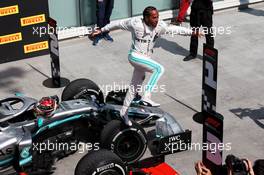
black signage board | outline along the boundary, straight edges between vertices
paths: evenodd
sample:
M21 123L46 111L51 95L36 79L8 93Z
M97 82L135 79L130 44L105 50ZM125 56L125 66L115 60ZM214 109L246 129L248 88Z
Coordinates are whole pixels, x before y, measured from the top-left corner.
M2 0L0 3L0 53L0 64L2 63L19 60L23 59L42 55L49 54L48 36L47 32L43 31L47 29L47 19L49 15L48 4L48 0L40 0L36 1L28 0Z

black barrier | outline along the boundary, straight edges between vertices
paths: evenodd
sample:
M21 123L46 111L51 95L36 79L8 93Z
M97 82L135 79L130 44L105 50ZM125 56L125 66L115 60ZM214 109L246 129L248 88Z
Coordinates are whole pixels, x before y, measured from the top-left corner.
M203 53L203 69L202 92L202 112L199 114L201 118L203 126L203 144L207 144L209 149L204 149L202 155L202 159L205 166L211 170L213 175L220 175L221 173L223 158L222 159L223 139L223 116L222 116L216 112L217 88L217 79L218 57L218 51L215 49L204 44Z
M194 121L198 122L196 123L204 124L205 117L204 116L208 113L214 115L216 112L217 82L217 77L218 57L218 51L215 49L205 44L204 43L203 54L203 66L202 87L202 97L201 104L202 102L201 108L201 112L196 113L193 117Z
M49 41L51 61L51 69L52 79L53 85L59 87L61 86L60 71L60 67L59 50L58 38L57 29L57 22L53 19L52 18L48 18L48 32L50 37Z
M204 112L215 115L214 114L216 113L216 106L217 88L217 77L218 57L218 52L216 49L212 48L205 44L204 43L203 54L203 70L202 89L202 112Z
M222 175L221 173L222 167L223 157L223 151L224 147L223 142L223 119L224 119L222 115L216 113L213 115L208 113L204 113L205 121L203 127L203 143L207 144L209 149L207 150L203 150L202 156L202 160L205 166L211 170L212 174L217 175Z
M28 0L1 0L0 3L0 53L0 63L2 63L19 60L26 58L43 55L45 54L49 54L48 36L47 33L40 33L41 29L47 28L47 18L49 15L48 4L48 0L40 0L36 1Z
M48 20L48 27L47 31L49 35L49 48L51 60L51 70L52 78L49 78L43 82L43 84L45 87L52 88L58 88L63 87L69 84L70 81L66 78L61 77L60 72L60 63L59 50L59 46L57 30L57 22L53 19L49 17Z

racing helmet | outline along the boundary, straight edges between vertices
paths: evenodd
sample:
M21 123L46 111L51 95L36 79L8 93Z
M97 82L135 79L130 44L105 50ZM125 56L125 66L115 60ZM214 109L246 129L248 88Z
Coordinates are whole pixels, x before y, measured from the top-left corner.
M52 115L53 113L57 108L58 99L53 97L44 97L36 104L35 109L35 115L37 116L41 116L48 117Z

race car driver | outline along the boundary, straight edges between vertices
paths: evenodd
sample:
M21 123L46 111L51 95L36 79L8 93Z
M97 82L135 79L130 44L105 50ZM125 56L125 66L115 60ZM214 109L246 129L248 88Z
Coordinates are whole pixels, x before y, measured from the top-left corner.
M142 97L141 102L148 105L153 106L158 106L161 105L151 100L151 93L153 89L164 72L164 67L160 64L152 59L151 60L151 56L153 52L153 48L157 38L163 34L168 34L172 35L176 34L185 35L196 35L201 36L201 33L197 32L195 33L190 29L178 26L169 26L163 21L159 20L159 12L155 7L149 6L144 9L143 14L143 19L137 17L119 22L114 22L107 25L100 30L95 31L92 35L92 38L102 33L107 32L114 29L121 29L126 30L131 32L132 36L132 45L128 55L128 60L134 68L134 70L130 86L126 95L123 106L119 114L123 117L125 124L131 127L132 123L128 117L128 109L136 94L139 88L140 89L145 78L145 73L148 72L152 74L147 84L146 89Z

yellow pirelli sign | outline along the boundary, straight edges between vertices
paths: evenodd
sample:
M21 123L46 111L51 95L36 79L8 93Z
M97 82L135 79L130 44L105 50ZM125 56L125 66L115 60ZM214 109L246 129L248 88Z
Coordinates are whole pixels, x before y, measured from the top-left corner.
M41 14L39 15L31 16L22 18L20 19L21 23L22 28L24 26L28 26L30 25L42 23L46 21L45 16L45 14Z
M7 35L1 36L0 37L0 45L1 45L14 42L20 41L22 40L22 36L21 32L17 33Z
M42 42L34 43L32 44L24 45L24 53L29 53L38 51L47 49L49 48L48 43L48 41L44 41Z
M19 13L19 10L18 5L14 5L12 6L4 7L0 8L0 17L3 16L5 16Z

